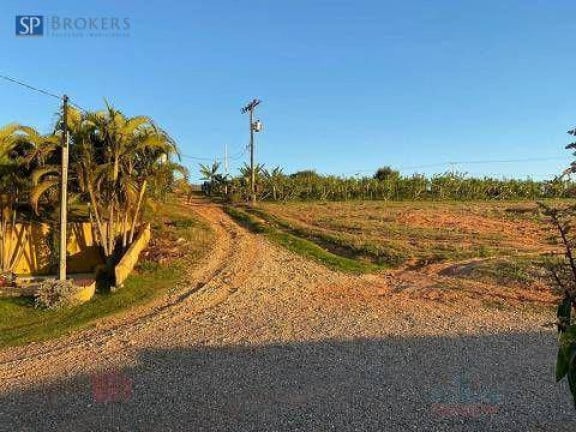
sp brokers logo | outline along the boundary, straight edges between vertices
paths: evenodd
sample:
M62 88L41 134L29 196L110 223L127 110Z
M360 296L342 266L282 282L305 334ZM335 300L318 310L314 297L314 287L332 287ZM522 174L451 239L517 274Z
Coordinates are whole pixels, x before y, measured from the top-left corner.
M44 17L37 15L21 15L16 17L15 31L17 36L42 36L44 31Z

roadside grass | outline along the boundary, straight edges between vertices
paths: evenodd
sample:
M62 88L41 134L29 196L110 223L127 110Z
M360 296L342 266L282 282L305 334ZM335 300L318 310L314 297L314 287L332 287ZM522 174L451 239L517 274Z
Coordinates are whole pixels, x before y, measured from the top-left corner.
M258 208L248 208L247 211L282 229L295 236L303 238L312 242L332 253L344 257L387 267L397 266L405 262L408 257L400 251L367 243L351 243L341 236L311 227L305 227L296 223L268 213Z
M246 228L250 231L254 233L262 234L266 234L273 231L271 227L267 227L260 221L246 212L237 207L225 206L224 211L230 216L238 223L242 226Z
M298 236L284 230L280 227L269 222L260 220L254 215L243 209L237 207L225 206L224 211L241 225L255 233L261 234L273 242L290 250L304 257L311 259L324 265L334 270L350 273L371 273L380 270L384 267L334 254L312 241Z
M54 338L68 334L79 329L93 326L99 318L122 313L135 306L144 304L165 293L183 279L187 268L194 265L206 252L213 239L213 234L207 224L191 215L189 208L176 203L162 203L156 205L154 210L148 212L147 217L152 226L152 240L161 239L169 244L181 239L186 239L178 247L185 248L178 257L167 261L163 264L158 262L157 256L152 259L143 258L132 275L126 280L123 288L114 293L97 293L91 301L82 305L57 311L47 311L35 309L32 298L16 298L0 299L0 348L17 345Z

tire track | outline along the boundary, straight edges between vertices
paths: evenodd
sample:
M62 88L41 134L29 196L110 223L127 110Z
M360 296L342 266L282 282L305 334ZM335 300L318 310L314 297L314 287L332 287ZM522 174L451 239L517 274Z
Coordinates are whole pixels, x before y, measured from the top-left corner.
M258 249L252 238L212 204L197 200L190 207L199 216L208 222L216 234L213 248L177 287L176 291L116 316L106 317L99 321L94 328L81 330L60 338L6 349L0 352L0 377L1 381L24 379L34 370L43 371L46 362L50 362L50 367L55 377L67 369L64 365L72 359L76 363L86 361L93 355L101 356L105 353L107 358L128 358L132 351L131 346L136 345L134 335L138 335L139 342L146 344L146 338L154 339L154 330L160 327L176 328L182 322L190 321L190 317L225 301L235 290L230 290L230 282L237 286L245 282L250 276Z

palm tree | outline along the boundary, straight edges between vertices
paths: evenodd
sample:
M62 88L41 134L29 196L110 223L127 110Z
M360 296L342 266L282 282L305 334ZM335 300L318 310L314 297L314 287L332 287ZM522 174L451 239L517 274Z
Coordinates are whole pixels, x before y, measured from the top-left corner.
M132 242L137 224L141 217L141 210L149 182L156 176L164 175L167 166L173 167L170 157L178 154L175 142L148 117L142 116L129 118L119 111L107 104L105 110L97 112L82 113L72 107L68 113L71 148L70 161L70 171L71 191L88 204L90 216L99 235L99 242L110 266L113 262L120 226L122 233L122 245L124 249ZM59 153L58 140L54 139L44 144L32 157L40 166L32 173L35 186L30 199L37 210L40 198L49 192L59 182L60 168L55 162ZM54 135L57 139L59 121ZM130 234L128 239L128 227L130 223Z
M108 222L107 247L108 257L114 253L117 235L117 226L123 226L123 249L127 246L126 232L129 219L131 219L130 242L132 242L137 224L141 217L141 210L149 183L156 176L157 182L168 167L175 167L170 159L173 155L179 156L176 144L169 135L155 124L151 118L144 116L128 118L121 112L107 104L104 111L86 114L86 120L94 126L91 136L91 149L98 164L92 181L86 181L95 185L93 204L95 217L105 215ZM119 214L123 214L121 222ZM98 194L99 200L95 199Z
M27 186L27 179L30 171L24 162L27 155L42 141L43 137L33 128L17 124L10 124L0 128L0 271L4 272L12 270L19 258L16 251L22 252L23 248L14 247L8 251L8 241L13 235L17 218L18 205L23 191Z

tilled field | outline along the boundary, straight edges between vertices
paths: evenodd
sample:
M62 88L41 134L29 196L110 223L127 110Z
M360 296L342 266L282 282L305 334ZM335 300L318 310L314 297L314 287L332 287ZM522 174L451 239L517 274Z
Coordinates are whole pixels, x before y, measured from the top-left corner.
M188 282L152 304L132 310L128 315L104 320L94 328L57 340L9 349L0 353L0 430L13 431L113 430L126 431L323 431L409 431L576 431L576 414L565 386L554 383L555 333L547 324L555 318L552 310L537 302L494 307L487 303L480 283L463 290L445 289L453 278L441 275L440 269L423 272L400 271L360 276L339 274L285 251L235 225L217 206L198 202L192 208L213 225L219 239L208 260L190 271ZM512 293L502 301L513 300Z
M390 261L389 257L395 257L396 261L442 262L475 258L532 255L558 249L547 241L552 232L539 216L538 206L532 202L445 202L415 201L397 202L369 201L339 202L265 203L261 207L265 212L282 220L296 228L323 236L331 237L370 258Z

